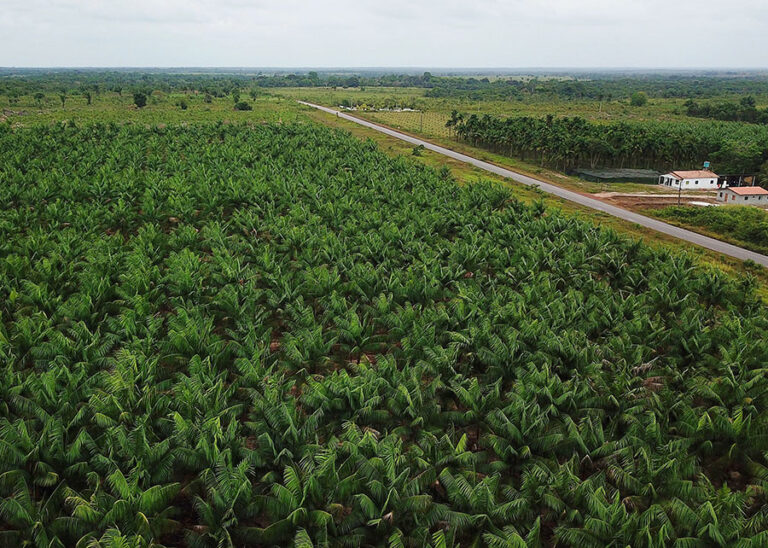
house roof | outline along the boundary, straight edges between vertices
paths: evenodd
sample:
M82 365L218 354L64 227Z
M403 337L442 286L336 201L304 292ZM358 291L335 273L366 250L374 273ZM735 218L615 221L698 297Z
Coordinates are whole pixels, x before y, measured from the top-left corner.
M758 186L751 186L749 187L729 187L728 191L729 190L740 196L763 195L768 195L768 191Z
M708 178L718 178L718 175L711 171L707 170L692 170L690 171L674 171L669 174L673 176L677 179L685 179Z

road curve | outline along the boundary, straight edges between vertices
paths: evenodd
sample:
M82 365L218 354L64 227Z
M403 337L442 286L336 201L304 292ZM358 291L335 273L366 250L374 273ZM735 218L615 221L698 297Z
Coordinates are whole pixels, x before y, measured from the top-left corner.
M350 115L331 108L299 100L301 104L314 108L372 129L415 145L421 145L428 149L451 158L473 165L484 170L513 180L524 185L535 186L548 193L589 208L594 209L705 248L742 260L749 259L764 266L768 266L768 256L764 255L709 237L612 205L591 197L498 166L429 142Z

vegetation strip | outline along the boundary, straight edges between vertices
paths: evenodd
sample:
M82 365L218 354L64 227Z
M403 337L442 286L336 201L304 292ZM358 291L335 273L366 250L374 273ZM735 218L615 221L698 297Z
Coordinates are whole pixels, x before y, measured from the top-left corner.
M465 115L455 110L447 123L461 139L493 151L565 170L580 167L653 168L662 171L669 171L682 166L701 166L704 161L713 160L721 173L756 173L766 160L765 151L768 146L768 127L730 122L714 122L700 123L646 120L642 121L595 122L579 117L557 117L550 115L543 117L520 116L504 117L488 115Z

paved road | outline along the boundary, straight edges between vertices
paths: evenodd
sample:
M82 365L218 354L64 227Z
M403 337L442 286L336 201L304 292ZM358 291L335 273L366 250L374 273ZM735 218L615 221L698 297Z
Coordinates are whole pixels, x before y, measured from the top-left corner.
M603 212L625 220L732 257L743 260L750 259L764 266L768 266L768 257L691 231L609 204L599 200L498 166L420 139L402 133L330 108L302 101L300 103L337 116L415 145L422 145L427 149L475 166L486 171L511 179L519 183L540 188L541 190L577 204Z

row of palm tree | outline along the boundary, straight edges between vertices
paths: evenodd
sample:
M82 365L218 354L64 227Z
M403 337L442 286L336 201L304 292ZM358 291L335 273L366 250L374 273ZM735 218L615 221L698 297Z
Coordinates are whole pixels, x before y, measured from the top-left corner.
M705 161L713 161L721 172L734 173L756 173L768 158L768 128L733 122L701 122L697 123L650 121L605 123L592 122L580 117L498 117L486 114L481 116L473 114L468 117L454 110L446 125L460 138L476 146L481 146L497 152L565 170L589 167L648 168L663 170L678 169L682 166L697 167Z
M763 546L768 526L768 401L766 316L752 279L738 280L554 210L518 202L504 186L481 182L464 186L407 158L389 159L369 143L314 125L207 125L163 128L56 125L26 129L0 129L0 403L0 545L17 546L534 546Z

